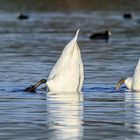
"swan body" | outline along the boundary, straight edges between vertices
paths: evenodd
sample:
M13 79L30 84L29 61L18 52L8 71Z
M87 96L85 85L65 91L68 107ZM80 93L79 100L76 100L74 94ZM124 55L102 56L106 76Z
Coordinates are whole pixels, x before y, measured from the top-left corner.
M48 86L49 91L58 91L56 92L64 91L71 92L71 91L75 92L77 91L81 91L83 83L84 77L84 73L83 64L79 47L77 43L77 39L79 31L80 30L78 30L74 38L67 44L58 60L54 66L48 78L48 81L46 82L47 88Z
M118 90L120 86L120 85L124 83L128 89L136 91L140 91L140 58L138 62L138 63L135 69L133 77L130 77L126 79L122 79L117 83L116 88Z

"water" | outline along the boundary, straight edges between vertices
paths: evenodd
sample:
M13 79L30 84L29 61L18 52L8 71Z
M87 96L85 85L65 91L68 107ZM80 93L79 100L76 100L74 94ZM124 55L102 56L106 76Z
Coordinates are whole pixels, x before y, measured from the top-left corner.
M75 140L82 139L87 140L91 139L106 140L138 140L140 137L140 98L139 93L132 92L123 87L119 91L115 91L115 84L122 78L132 76L135 67L139 58L140 48L139 49L140 40L139 42L140 13L136 11L134 18L131 20L125 20L122 16L122 12L116 12L111 11L107 12L101 12L57 13L30 13L30 20L18 21L16 18L16 13L1 13L0 16L0 96L0 139L13 140L26 140L24 139L33 140L56 140L65 140L63 139ZM80 28L80 33L78 39L78 43L80 47L85 69L85 78L82 93L52 93L39 90L35 93L29 93L23 92L23 89L39 80L43 78L47 78L53 66L60 55L64 47L73 37L78 28ZM103 40L94 41L89 39L89 35L93 32L105 30L106 29L112 30L112 34L111 39L107 42Z

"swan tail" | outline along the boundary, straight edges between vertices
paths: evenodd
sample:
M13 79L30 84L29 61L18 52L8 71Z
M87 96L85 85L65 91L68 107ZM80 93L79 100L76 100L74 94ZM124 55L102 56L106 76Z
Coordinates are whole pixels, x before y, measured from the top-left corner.
M74 38L75 41L77 41L78 36L80 29L78 29Z

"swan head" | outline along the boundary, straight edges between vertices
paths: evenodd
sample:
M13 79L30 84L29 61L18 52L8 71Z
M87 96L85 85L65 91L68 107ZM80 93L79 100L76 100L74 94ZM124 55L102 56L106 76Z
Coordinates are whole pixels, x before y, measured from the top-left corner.
M35 92L35 91L39 85L40 86L42 84L48 82L44 79L42 79L35 84L31 86L26 88L24 91L31 92Z
M132 78L130 77L126 79L123 79L119 80L115 88L117 89L115 90L119 90L120 86L123 84L125 84L128 89L131 89L132 87Z

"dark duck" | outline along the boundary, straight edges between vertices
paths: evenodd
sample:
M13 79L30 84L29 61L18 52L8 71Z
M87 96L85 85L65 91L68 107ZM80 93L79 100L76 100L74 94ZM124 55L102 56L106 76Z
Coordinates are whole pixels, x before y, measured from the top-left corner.
M101 39L108 40L109 39L111 35L111 31L107 30L103 32L93 33L90 37L90 39Z
M124 13L123 16L124 19L132 19L133 15L132 17L132 13Z
M24 14L21 12L19 13L17 13L17 17L20 21L21 20L29 19L29 16Z

